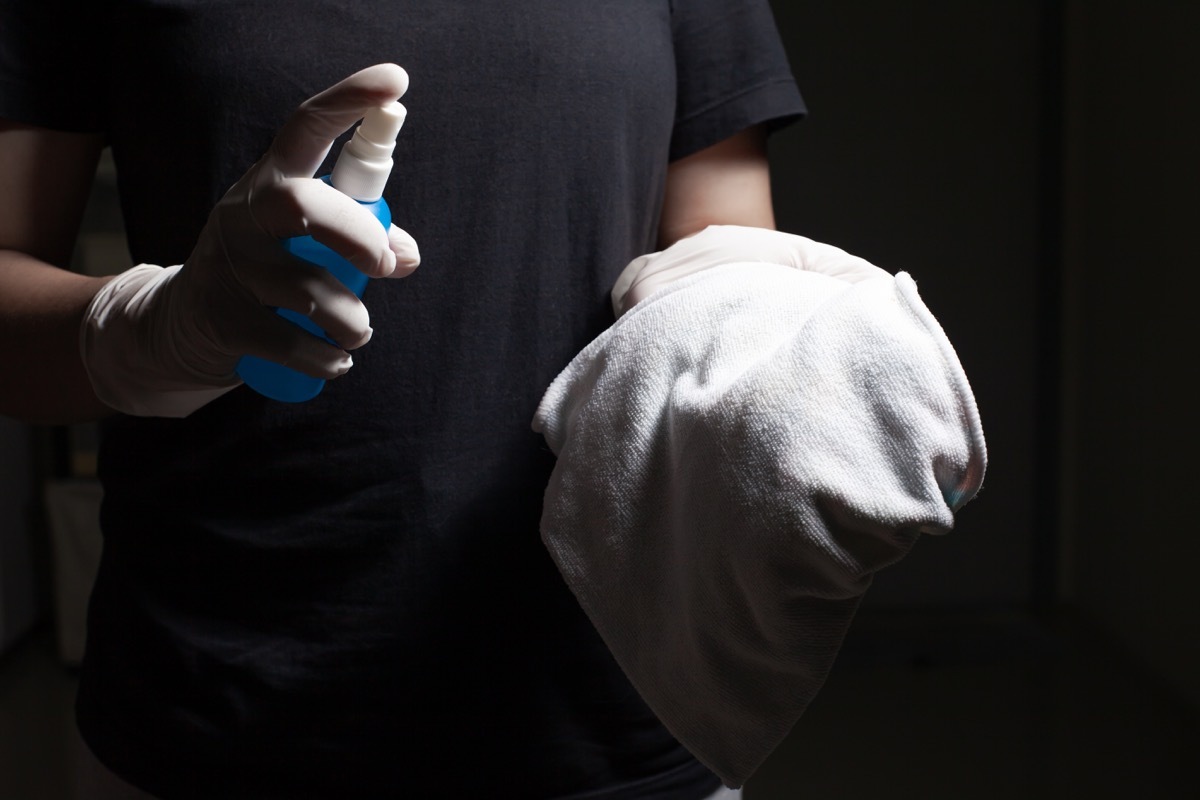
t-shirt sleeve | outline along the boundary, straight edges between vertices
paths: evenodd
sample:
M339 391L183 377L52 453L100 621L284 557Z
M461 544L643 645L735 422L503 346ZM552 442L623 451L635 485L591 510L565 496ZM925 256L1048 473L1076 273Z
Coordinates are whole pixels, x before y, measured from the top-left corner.
M765 122L775 129L804 115L806 109L795 82L767 0L673 0L672 23L677 79L677 99L675 125L670 148L670 159L678 159L719 142L751 126Z
M102 58L108 38L106 26L108 4L102 0L81 3L62 0L3 0L0 4L0 118L58 130L88 132L101 131L104 127L103 102L108 71Z

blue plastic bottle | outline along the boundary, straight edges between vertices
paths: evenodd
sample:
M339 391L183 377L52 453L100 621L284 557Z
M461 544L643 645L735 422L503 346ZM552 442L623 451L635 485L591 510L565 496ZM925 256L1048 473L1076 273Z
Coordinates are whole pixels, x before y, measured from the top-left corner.
M391 156L396 137L405 117L404 107L397 102L387 106L369 111L352 138L343 149L331 174L323 179L367 208L387 230L391 223L390 209L382 198L382 192L392 166ZM239 360L236 372L247 385L268 398L288 402L302 402L313 398L322 391L325 381L258 357L246 355ZM285 239L282 244L291 253L330 272L360 298L368 282L367 276L335 252L308 236ZM312 334L335 344L310 318L288 309L279 308L276 313Z

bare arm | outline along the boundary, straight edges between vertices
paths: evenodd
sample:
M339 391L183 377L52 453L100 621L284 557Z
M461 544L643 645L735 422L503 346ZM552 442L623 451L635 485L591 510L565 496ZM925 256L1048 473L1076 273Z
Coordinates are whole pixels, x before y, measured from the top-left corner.
M676 161L669 167L662 215L659 230L659 247L664 248L713 224L728 224L775 229L766 148L766 131L761 125L741 132L717 144Z
M766 149L766 129L760 125L746 130L669 165L658 235L659 252L643 255L627 264L612 288L613 307L618 317L658 290L686 276L722 264L762 258L788 260L792 249L789 235L776 232Z
M0 414L36 423L65 423L98 418L110 412L93 394L79 355L79 329L85 307L108 278L87 277L66 271L102 145L99 135L52 131L0 120L0 360L6 376L0 383Z

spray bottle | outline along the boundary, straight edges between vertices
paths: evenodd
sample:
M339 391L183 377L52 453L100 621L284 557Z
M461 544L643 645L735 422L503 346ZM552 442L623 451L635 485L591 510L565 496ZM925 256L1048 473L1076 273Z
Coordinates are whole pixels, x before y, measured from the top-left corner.
M406 110L400 103L394 102L386 106L369 110L349 142L342 148L331 174L320 178L366 207L387 230L391 223L391 214L382 194L393 164L391 159L396 137L405 119ZM325 381L258 357L246 355L239 360L236 372L247 385L268 398L288 402L301 402L315 397L323 388ZM368 277L335 252L308 236L286 239L282 243L287 251L330 272L360 298L368 282ZM311 333L333 343L309 317L281 307L276 313Z

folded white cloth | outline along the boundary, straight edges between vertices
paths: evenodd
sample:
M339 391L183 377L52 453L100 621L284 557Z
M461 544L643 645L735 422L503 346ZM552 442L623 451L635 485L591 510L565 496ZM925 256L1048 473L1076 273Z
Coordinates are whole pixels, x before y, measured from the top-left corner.
M823 682L873 572L903 557L919 534L949 531L954 513L980 489L987 457L974 397L953 348L905 273L853 282L776 264L736 263L709 269L671 284L638 304L577 356L546 392L534 421L559 459L545 496L541 536L566 581L633 685L674 736L731 787L741 786L787 734Z

